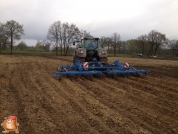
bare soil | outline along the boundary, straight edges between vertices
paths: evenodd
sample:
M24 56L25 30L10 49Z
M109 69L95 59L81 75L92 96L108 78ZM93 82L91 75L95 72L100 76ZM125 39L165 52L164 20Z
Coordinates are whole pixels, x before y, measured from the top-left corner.
M120 76L116 77L108 77L104 76L99 78L93 77L70 77L72 78L63 77L60 81L54 78L53 72L61 63L66 64L72 63L72 57L52 57L0 55L0 123L2 123L4 118L10 115L15 115L19 124L19 132L23 134L92 134L102 133L103 134L113 134L120 133L129 134L144 133L149 134L153 133L166 134L178 134L178 61L135 58L119 58L122 63L127 62L134 65L137 68L148 69L152 71L146 76L141 76L137 77L133 76L125 77ZM116 58L109 58L110 63L118 58ZM5 130L1 126L0 131Z

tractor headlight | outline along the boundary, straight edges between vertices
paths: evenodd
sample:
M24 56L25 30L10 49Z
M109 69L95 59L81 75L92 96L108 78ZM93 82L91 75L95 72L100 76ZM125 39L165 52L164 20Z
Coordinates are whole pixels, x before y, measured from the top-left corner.
M104 49L101 53L102 55L106 55L106 51Z
M79 54L83 54L83 52L80 48L79 50Z

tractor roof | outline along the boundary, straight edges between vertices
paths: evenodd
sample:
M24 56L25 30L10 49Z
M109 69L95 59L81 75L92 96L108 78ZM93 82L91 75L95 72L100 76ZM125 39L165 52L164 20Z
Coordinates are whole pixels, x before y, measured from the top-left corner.
M99 38L89 37L85 37L81 40L101 40Z

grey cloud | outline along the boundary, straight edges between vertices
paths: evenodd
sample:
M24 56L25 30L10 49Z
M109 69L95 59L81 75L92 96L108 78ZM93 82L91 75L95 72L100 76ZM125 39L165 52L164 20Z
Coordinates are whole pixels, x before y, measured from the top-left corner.
M124 16L123 15L126 10L128 15L135 11L133 11L126 7L121 10L109 8L111 10L105 9L103 8L102 1L100 3L94 11L95 14L85 14L83 16L79 17L83 10L91 10L92 5L90 1L87 5L82 5L84 8L80 9L81 5L78 5L81 2L76 2L69 0L65 1L59 0L37 0L39 1L33 0L12 0L14 1L0 0L0 22L4 23L9 20L14 20L24 25L25 35L21 38L26 39L42 40L46 38L47 32L49 27L53 22L57 21L73 23L80 29L85 29L93 35L98 37L105 36L111 36L115 32L120 33L122 41L127 39L136 38L140 35L144 34L148 34L152 30L156 30L160 32L165 34L169 39L173 39L177 38L178 32L178 24L177 26L178 18L178 1L174 0L154 0L145 4L141 1L143 3L140 7L139 13L132 17L126 16L120 19L120 15ZM120 0L115 1L113 0L109 0L103 3L113 6L118 1L118 8L122 7L122 4ZM108 10L109 14L105 15L102 12ZM92 21L88 23L84 20L87 19ZM104 16L105 19L100 19L100 16ZM111 19L110 14L112 17L113 13L115 17ZM79 9L79 12L74 12ZM92 16L93 15L96 17L92 18ZM131 8L135 10L137 8ZM114 1L115 3L111 2Z

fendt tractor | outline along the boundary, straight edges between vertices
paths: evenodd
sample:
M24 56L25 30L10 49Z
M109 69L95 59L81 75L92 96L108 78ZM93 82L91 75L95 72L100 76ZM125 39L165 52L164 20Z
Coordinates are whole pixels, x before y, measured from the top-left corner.
M58 80L62 76L81 75L89 75L100 76L103 74L108 76L121 75L134 75L145 74L145 75L150 72L150 70L138 69L135 68L131 65L127 63L123 64L120 63L119 60L116 60L116 61L112 63L108 63L108 55L106 50L101 42L99 38L87 37L85 37L78 41L73 42L73 45L77 45L73 58L73 64L69 65L61 65L59 66L57 71L54 71L55 76Z
M94 57L97 61L102 62L106 62L108 61L107 56L108 58L107 52L103 45L102 46L101 42L99 38L88 37L84 37L84 38L80 40L82 41L77 41L72 44L75 45L75 43L78 43L78 45L75 51L75 53L73 59L73 64L77 58L79 60L82 62L89 62L93 61Z

